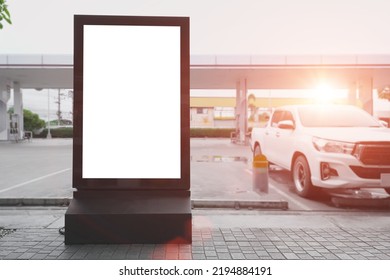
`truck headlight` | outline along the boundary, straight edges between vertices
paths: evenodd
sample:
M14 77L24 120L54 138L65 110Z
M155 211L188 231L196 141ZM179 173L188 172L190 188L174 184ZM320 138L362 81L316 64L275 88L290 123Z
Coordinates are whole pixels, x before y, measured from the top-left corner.
M322 152L335 153L352 154L355 145L354 143L337 141L329 140L321 138L315 137L313 137L312 141L314 146L318 151Z

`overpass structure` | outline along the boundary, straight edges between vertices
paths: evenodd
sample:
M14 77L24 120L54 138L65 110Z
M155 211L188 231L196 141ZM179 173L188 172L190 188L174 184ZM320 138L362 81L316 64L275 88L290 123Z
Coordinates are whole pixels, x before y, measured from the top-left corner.
M192 55L190 59L190 83L191 89L236 89L236 125L239 141L245 141L245 137L247 118L247 94L249 89L312 89L321 84L327 84L335 88L349 89L349 99L351 104L356 104L357 100L368 112L372 113L372 95L373 89L382 89L390 85L390 55L290 55L286 56L280 55L265 56L261 55ZM9 140L12 129L6 109L12 88L14 95L14 116L19 128L23 128L23 106L22 89L35 89L52 88L69 89L73 88L73 55L5 55L0 55L0 140ZM18 129L15 138L23 138L23 129ZM108 71L115 74L115 69Z

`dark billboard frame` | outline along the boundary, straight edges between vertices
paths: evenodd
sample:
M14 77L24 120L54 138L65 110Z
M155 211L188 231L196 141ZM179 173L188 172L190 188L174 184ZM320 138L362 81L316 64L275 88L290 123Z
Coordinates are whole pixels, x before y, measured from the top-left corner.
M172 190L177 191L190 189L190 148L189 91L190 87L189 68L190 63L189 58L189 18L183 17L156 17L134 16L112 16L90 15L75 15L74 19L74 127L73 150L73 187L79 190L134 190L138 191L151 190ZM180 153L181 155L180 178L83 178L83 109L84 69L84 26L88 25L143 26L175 26L180 27L180 135ZM155 159L152 153L144 158L147 160L157 160L164 164L164 159ZM156 136L156 148L165 149L158 146L158 137L169 137L169 135ZM109 149L109 147L102 147L102 149Z

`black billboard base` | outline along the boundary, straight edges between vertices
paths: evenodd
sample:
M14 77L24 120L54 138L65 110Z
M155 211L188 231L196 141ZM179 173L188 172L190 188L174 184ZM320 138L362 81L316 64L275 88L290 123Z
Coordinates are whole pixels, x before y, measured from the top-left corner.
M65 245L76 244L179 244L190 244L192 240L192 221L190 191L110 191L86 190L84 191L76 191L65 215Z

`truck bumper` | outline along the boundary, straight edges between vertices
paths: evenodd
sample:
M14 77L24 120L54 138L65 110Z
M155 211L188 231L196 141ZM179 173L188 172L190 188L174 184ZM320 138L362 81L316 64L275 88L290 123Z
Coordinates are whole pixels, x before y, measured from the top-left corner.
M368 166L361 163L358 159L351 155L341 154L333 154L331 153L327 154L318 152L316 156L309 160L309 164L311 172L311 178L313 185L326 188L376 188L380 187L385 188L390 188L390 166Z

